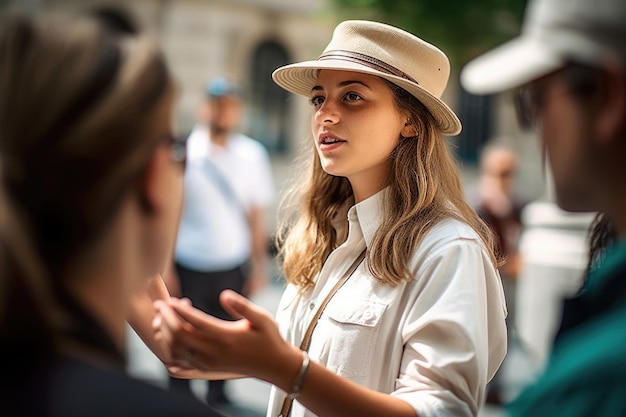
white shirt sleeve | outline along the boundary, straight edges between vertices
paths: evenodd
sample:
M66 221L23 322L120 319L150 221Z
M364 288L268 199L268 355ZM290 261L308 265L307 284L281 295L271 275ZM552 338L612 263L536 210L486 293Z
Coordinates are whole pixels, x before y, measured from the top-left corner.
M402 361L394 395L410 403L421 417L464 416L475 416L484 400L486 383L492 378L503 359L506 352L506 329L504 320L506 312L500 279L481 244L474 239L458 239L448 243L418 266L415 274L421 288L408 312L402 331L404 346Z

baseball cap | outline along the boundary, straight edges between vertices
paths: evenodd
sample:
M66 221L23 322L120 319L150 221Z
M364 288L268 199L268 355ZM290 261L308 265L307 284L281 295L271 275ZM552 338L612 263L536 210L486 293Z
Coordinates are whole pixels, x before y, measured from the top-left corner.
M626 0L529 0L522 32L520 36L474 59L464 67L461 73L461 83L465 89L474 94L490 94L518 87L553 72L569 62L576 62L593 66L602 62L608 50L626 63Z
M206 92L210 97L215 98L227 96L236 96L240 98L244 98L244 91L242 87L237 83L225 77L219 76L211 79L206 85Z

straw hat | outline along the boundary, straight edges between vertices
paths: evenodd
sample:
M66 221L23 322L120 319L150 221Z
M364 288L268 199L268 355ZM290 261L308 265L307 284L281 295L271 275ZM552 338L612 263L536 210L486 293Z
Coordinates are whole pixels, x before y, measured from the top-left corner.
M335 28L331 41L318 60L301 62L280 67L272 75L274 81L283 88L295 94L310 96L312 87L316 84L318 71L322 69L353 71L378 76L399 86L420 100L434 117L443 134L456 135L461 131L461 124L457 116L440 98L447 84L450 70L448 58L441 50L417 37L398 28L377 22L352 20L342 22Z

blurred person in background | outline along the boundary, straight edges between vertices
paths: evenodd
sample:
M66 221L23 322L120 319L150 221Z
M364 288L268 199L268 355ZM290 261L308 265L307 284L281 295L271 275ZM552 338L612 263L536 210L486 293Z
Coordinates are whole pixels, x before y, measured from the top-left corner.
M477 198L474 204L478 214L487 224L494 234L496 242L496 253L502 260L499 269L507 305L508 315L506 320L507 324L508 345L510 350L512 343L516 313L515 301L517 280L520 266L520 257L518 248L522 225L521 215L523 204L515 193L515 182L517 177L518 163L518 155L514 150L501 144L493 143L485 146L482 150L479 163L480 172L478 184ZM500 405L503 401L504 384L503 375L504 367L500 369L490 384L486 402Z
M476 209L481 218L489 225L496 238L496 250L503 259L503 263L499 268L502 278L508 283L504 285L505 291L514 284L519 272L519 265L518 242L522 227L521 220L521 212L524 205L515 193L515 184L518 167L518 157L515 151L503 145L492 144L485 147L482 151L480 162L480 173L478 195ZM508 318L513 319L513 313L509 307L509 314ZM507 302L509 306L513 306L513 302L509 303L509 298L507 295ZM514 299L514 291L510 294Z
M327 416L477 416L484 402L486 385L500 365L506 353L506 308L490 231L465 199L456 165L443 136L459 134L462 125L451 109L440 99L449 78L449 60L441 50L408 32L375 21L344 21L336 27L330 43L319 59L280 67L272 75L279 86L310 99L312 136L301 175L294 179L292 211L286 215L280 244L287 286L278 307L277 323L270 314L231 290L221 293L222 304L238 321L224 321L208 315L181 300L156 303L160 314L154 324L181 367L174 371L189 375L216 372L229 372L255 377L273 384L267 416Z
M188 160L185 176L185 199L173 266L165 277L171 294L189 298L195 306L210 314L223 319L233 318L221 307L218 297L221 291L229 288L248 297L257 293L269 283L268 253L269 241L266 220L266 212L274 197L273 180L267 151L259 142L239 132L240 124L244 109L244 91L241 85L225 77L211 78L206 87L206 98L199 111L199 122L190 134L187 146ZM225 381L211 379L206 400L212 404L226 404L231 403L225 392ZM189 380L170 377L170 389L191 394Z
M121 33L106 25L106 17L55 15L4 15L0 24L0 348L3 357L13 363L3 369L0 407L11 415L42 416L219 416L203 404L133 379L125 374L125 328L133 294L162 270L173 249L182 205L184 146L173 139L172 112L175 90L166 64L157 47L143 37Z
M518 104L522 120L537 128L553 178L555 200L560 207L568 211L601 213L605 226L594 230L608 232L609 239L599 238L597 232L593 234L592 249L600 241L600 256L593 255L584 286L577 296L565 302L560 328L545 372L512 403L509 410L512 416L626 416L626 252L626 85L626 3L622 0L536 0L529 3L524 28L520 37L477 58L463 69L462 80L465 88L474 93L493 93L519 87Z

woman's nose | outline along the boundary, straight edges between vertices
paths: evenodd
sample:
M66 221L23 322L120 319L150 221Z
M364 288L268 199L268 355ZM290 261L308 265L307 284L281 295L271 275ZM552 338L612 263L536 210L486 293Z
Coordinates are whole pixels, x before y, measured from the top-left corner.
M328 99L318 108L315 114L315 119L317 123L322 124L336 124L339 120L339 114L335 105L333 105Z

